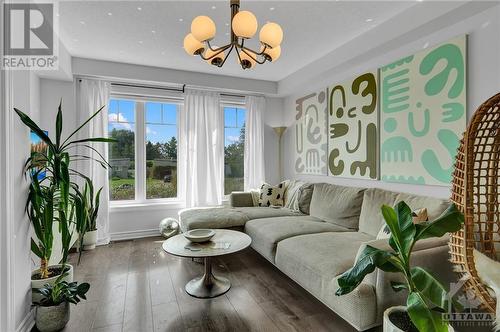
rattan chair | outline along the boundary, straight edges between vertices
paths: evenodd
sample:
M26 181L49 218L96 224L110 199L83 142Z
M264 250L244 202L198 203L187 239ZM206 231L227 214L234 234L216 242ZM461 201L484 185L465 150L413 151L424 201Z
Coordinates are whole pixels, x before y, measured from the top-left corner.
M473 248L498 262L500 255L500 182L499 178L500 164L500 92L482 104L474 114L462 139L456 159L452 183L452 192L451 199L465 215L465 223L462 230L452 235L449 243L451 258L451 262L455 264L456 271L463 276L466 274L470 275L464 286L468 292L473 292L482 303L483 308L495 313L496 299L491 295L486 286L482 284L474 264Z

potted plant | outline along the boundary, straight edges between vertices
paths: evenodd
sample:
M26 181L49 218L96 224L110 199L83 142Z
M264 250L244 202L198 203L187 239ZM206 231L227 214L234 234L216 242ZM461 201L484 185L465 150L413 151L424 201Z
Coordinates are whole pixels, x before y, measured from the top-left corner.
M75 188L75 192L74 196L75 206L76 227L79 235L78 242L78 248L81 256L81 250L90 250L95 249L97 241L97 219L100 201L100 196L103 188L101 187L94 196L94 189L92 181L87 177L85 177L84 189L82 193L77 185Z
M443 318L442 313L447 311L450 305L447 290L432 274L420 267L410 265L410 261L412 250L416 242L423 239L442 236L449 232L455 232L461 229L464 221L463 215L453 203L438 219L415 224L413 221L411 208L404 202L400 202L393 208L386 205L382 206L382 213L390 233L389 244L392 250L388 251L375 248L369 245L363 250L352 268L341 275L338 280L339 287L336 292L336 296L349 293L353 290L363 281L364 277L378 268L383 271L402 274L405 282L391 282L391 286L395 292L404 290L408 292L406 307L394 307L387 309L384 313L384 332L409 331L444 332L453 330ZM455 306L459 306L456 302L452 302Z
M32 252L40 258L40 268L32 272L32 288L40 288L41 285L53 283L61 275L66 273L66 281L72 281L72 266L66 263L71 245L73 230L73 226L76 222L75 205L73 198L74 183L72 177L84 177L84 175L72 168L71 163L77 160L97 161L104 169L110 165L89 143L96 142L116 142L112 139L96 137L92 138L77 139L73 138L79 131L101 112L103 108L97 111L66 138L62 138L63 121L61 103L58 110L55 122L55 141L51 140L45 132L27 115L18 109L14 109L21 121L47 145L47 149L34 151L25 163L25 170L30 180L30 188L26 208L29 219L33 226L36 237L32 238L31 245ZM54 236L54 222L58 227L58 233L61 237L62 249L61 265L49 266ZM76 148L95 151L101 159L95 159L84 154L74 152Z
M87 283L67 282L60 276L54 284L46 284L40 288L33 289L33 292L40 295L40 299L36 304L35 322L37 329L41 332L50 332L63 330L70 318L70 303L77 304L83 299L87 299L85 295L91 286Z

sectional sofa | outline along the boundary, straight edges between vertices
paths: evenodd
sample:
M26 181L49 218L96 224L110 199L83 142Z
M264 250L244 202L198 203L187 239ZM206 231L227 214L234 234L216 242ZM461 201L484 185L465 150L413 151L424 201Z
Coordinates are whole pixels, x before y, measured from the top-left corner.
M254 201L250 193L232 193L230 207L200 208L183 210L178 214L182 231L198 228L235 228L243 230L252 238L252 247L270 262L357 329L362 331L381 324L384 310L390 306L403 304L404 294L394 292L390 286L390 280L398 280L397 275L378 271L371 274L352 292L341 297L334 295L338 286L337 278L354 264L357 256L367 244L379 248L389 249L387 239L376 239L384 222L380 210L382 204L393 205L403 199L413 209L427 208L430 221L440 215L450 203L439 199L389 191L374 188L366 189L339 186L330 184L319 183L308 185L313 190L304 190L300 192L302 205L299 210L254 206ZM437 239L422 240L415 246L412 264L424 267L435 273L445 285L455 279L448 258L447 236Z

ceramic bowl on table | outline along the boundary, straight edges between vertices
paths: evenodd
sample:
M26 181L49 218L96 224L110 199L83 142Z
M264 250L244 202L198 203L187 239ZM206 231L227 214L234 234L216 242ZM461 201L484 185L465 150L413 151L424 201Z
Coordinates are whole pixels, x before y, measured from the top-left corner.
M183 234L185 238L192 242L199 243L206 242L210 240L215 234L215 231L210 229L195 229L187 232Z

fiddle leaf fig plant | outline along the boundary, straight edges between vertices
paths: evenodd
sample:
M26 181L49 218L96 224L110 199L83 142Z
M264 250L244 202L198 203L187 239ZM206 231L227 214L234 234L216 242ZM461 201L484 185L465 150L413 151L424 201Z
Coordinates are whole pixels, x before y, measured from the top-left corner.
M416 242L423 239L442 236L449 232L455 232L461 229L465 218L453 203L437 219L416 224L412 220L412 210L403 200L393 208L385 205L380 209L390 232L389 244L392 250L386 251L367 245L358 258L353 267L341 275L338 280L339 287L336 292L336 296L350 293L363 281L364 277L372 272L377 268L386 272L403 274L405 282L392 282L391 285L394 291L398 292L404 290L408 292L406 304L408 314L412 322L419 331L440 332L448 331L447 322L443 320L442 313L448 310L450 304L446 288L430 273L423 268L416 266L412 267L410 261L412 250ZM459 306L456 302L452 302L454 306Z

